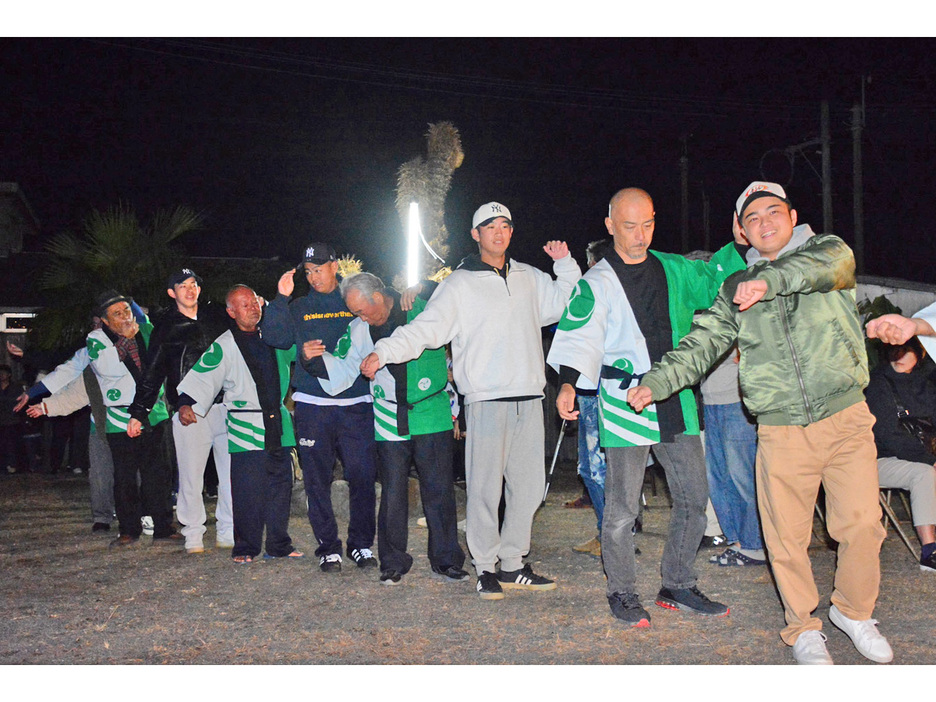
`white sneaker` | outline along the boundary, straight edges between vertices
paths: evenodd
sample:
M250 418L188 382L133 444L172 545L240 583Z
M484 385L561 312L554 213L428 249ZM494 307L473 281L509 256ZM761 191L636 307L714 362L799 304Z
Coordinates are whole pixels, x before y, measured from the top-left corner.
M147 535L152 536L154 532L154 524L153 520L151 516L144 516L141 518L142 530L143 534Z
M793 655L798 664L803 665L832 665L833 661L828 652L825 643L827 638L821 631L813 630L809 630L799 635L793 646Z
M833 604L829 612L830 621L850 637L857 650L865 657L875 662L882 663L890 663L893 659L893 652L886 638L878 632L877 627L878 622L874 619L862 620L854 620L847 617Z

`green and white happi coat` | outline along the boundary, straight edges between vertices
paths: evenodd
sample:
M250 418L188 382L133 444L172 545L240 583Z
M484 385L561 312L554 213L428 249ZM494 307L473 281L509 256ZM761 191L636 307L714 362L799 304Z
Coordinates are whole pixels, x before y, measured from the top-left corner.
M262 411L255 382L231 331L226 331L213 342L178 385L179 395L186 394L197 402L192 409L203 418L210 410L219 392L224 391L223 402L227 410L228 450L232 453L265 450L265 430ZM288 390L290 374L290 365L295 359L295 346L287 350L275 349L280 383L280 411L283 430L280 446L287 447L295 446L295 437L291 417L282 402Z
M581 374L578 386L584 389L599 389L600 444L604 447L649 445L660 442L660 435L655 405L651 404L638 415L626 402L627 389L639 384L639 377L650 369L651 364L645 340L637 324L632 308L614 271L606 261L601 261L590 269L576 285L559 324L546 361L558 372L560 366L572 367ZM633 377L622 385L621 379L601 380L602 366L617 368Z
M135 397L136 383L126 364L120 360L116 346L101 328L88 334L85 347L42 379L43 383L50 393L54 394L80 376L85 368L90 365L99 383L105 407L105 433L125 433L130 419L129 407ZM153 426L169 418L161 387L159 396L148 416L149 424ZM140 326L140 332L146 344L154 327L148 321ZM145 355L146 349L139 348L141 357Z
M627 390L639 384L640 378L652 367L645 337L639 328L631 305L617 275L608 260L604 259L589 270L578 283L570 298L549 351L547 361L557 372L560 366L570 367L580 372L579 388L599 390L600 442L603 447L619 447L651 445L661 440L655 404L651 404L640 413L635 413L626 400ZM689 330L694 312L711 306L723 280L746 265L732 242L716 252L709 262L691 261L679 255L650 251L661 263L666 277L668 307L674 349ZM691 389L687 388L678 393L686 434L700 434L697 405ZM607 367L602 379L602 367Z
M453 424L450 399L445 390L448 380L448 373L444 347L425 351L417 358L405 364L407 385L406 392L409 433L402 434L398 431L399 411L397 381L386 366L380 369L371 382L371 390L374 400L375 439L379 441L406 441L413 436L452 430ZM323 355L329 377L328 381L321 381L323 387L332 394L339 393L351 385L360 372L360 364L375 348L368 324L357 318L350 323L347 331L337 344L333 354L327 353ZM407 316L408 323L424 309L426 302L418 297Z

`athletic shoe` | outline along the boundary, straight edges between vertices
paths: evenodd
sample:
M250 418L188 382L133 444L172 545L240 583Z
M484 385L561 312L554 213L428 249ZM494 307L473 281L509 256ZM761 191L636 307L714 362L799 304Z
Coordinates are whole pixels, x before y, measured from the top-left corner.
M360 569L375 568L378 566L378 562L369 548L355 549L347 548L347 554L357 565Z
M666 609L690 611L696 613L709 616L726 616L729 612L729 608L719 602L713 602L695 587L683 589L670 589L665 587L660 589L656 599L656 604Z
M618 592L608 596L608 600L613 616L622 621L630 627L643 628L650 628L650 615L641 605L638 596L634 593L628 593Z
M920 571L931 571L936 572L936 552L934 552L925 558L921 558L920 563Z
M96 533L97 532L106 532L110 530L110 524L106 523L99 522L95 522L92 526L92 532Z
M821 631L809 630L799 635L793 646L793 654L797 663L801 665L832 665L833 661L828 652L825 643L827 638Z
M747 556L734 548L728 548L723 553L709 558L709 563L714 563L720 566L762 566L767 564L766 559L758 559Z
M499 600L505 597L497 575L486 571L479 574L476 588L481 598L488 600Z
M330 553L332 554L327 554L320 557L319 565L322 572L341 572L341 564L342 560L340 554L336 553Z
M847 617L833 604L829 612L830 621L850 637L856 649L865 657L875 662L882 663L890 663L893 659L893 652L886 638L879 633L877 629L878 622L874 619L860 620L854 620Z
M141 519L142 529L142 533L146 535L152 536L154 532L154 524L153 520L151 516L142 516Z
M722 548L728 546L728 539L722 534L712 536L703 536L700 544L700 548Z
M552 580L546 578L535 574L532 570L528 563L522 569L513 571L498 571L497 578L502 588L509 589L544 590L551 590L556 589L556 583Z
M396 585L400 583L403 576L399 571L393 570L386 570L381 572L379 579L380 585L391 586Z
M433 577L450 582L460 582L469 578L468 572L460 568L453 566L432 566Z

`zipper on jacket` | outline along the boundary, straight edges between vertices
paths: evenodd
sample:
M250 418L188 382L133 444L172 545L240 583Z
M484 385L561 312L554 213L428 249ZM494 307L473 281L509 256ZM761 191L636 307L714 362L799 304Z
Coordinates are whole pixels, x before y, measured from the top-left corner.
M800 388L807 420L810 425L814 421L803 378L799 361L792 339L786 312L782 300L778 297L777 301L784 333L790 349L794 367L795 374Z

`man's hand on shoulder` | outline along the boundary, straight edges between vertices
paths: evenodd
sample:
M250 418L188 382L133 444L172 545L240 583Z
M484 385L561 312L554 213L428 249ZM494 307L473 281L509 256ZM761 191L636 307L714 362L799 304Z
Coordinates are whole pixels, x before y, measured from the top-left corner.
M910 338L917 335L930 336L934 335L934 331L931 325L924 320L915 318L908 318L898 314L884 314L868 322L866 326L866 333L869 338L877 338L888 344L899 345L906 343Z
M732 231L734 238L734 242L741 246L749 246L750 244L746 237L738 219L736 211L733 215Z
M638 413L653 402L653 394L651 389L643 385L639 385L629 389L627 395L627 400L634 410Z
M281 275L277 285L277 292L289 298L292 294L295 287L295 283L294 279L295 269L293 267Z
M739 306L739 311L745 311L762 299L767 292L768 288L766 281L758 279L741 282L737 287L732 301Z
M422 283L417 283L403 291L400 296L400 306L403 311L409 311L413 309L413 305L415 300L422 291L423 287Z
M543 249L552 260L556 261L563 258L569 254L569 250L567 244L563 241L552 240L547 242Z

